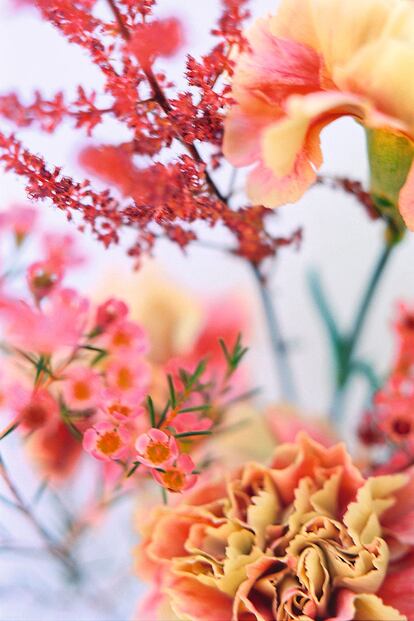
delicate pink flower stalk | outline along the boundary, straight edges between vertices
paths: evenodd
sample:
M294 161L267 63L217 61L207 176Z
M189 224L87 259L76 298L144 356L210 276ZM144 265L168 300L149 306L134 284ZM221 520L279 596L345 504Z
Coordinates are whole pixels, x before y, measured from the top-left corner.
M62 384L62 392L65 403L70 409L77 410L82 410L93 409L99 406L102 400L103 392L103 384L100 374L86 366L79 365L75 366L70 366L64 373Z
M136 460L149 468L165 468L172 465L179 453L178 445L174 437L170 434L156 428L151 428L148 432L141 434L136 441L135 446L137 453Z
M83 448L97 459L103 461L108 461L121 459L127 454L130 437L129 432L124 426L120 425L115 426L114 424L107 421L102 421L97 423L92 427L86 430L83 436Z

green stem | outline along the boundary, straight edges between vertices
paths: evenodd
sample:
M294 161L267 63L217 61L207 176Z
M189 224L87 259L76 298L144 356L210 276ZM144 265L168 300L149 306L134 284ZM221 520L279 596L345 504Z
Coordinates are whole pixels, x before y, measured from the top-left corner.
M259 270L255 265L251 264L258 288L265 316L272 347L277 374L278 374L281 393L281 398L291 403L297 402L297 395L292 371L289 362L289 353L285 342L281 336L281 330L273 301L262 275Z
M353 372L354 362L353 357L360 340L372 302L374 298L390 258L395 245L394 243L387 243L382 249L369 279L354 320L353 326L348 336L342 338L339 345L337 385L333 400L333 404L331 410L331 417L337 424L341 421L344 405L344 398L347 385L350 378Z

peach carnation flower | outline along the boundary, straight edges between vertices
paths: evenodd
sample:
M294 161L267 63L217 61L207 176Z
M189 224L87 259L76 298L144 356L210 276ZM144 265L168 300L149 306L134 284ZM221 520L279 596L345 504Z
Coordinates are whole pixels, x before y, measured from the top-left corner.
M414 578L413 484L409 475L403 474L364 478L341 444L326 449L301 433L295 443L279 445L269 467L250 462L226 480L206 483L174 507L157 507L143 531L143 539L137 551L137 568L141 576L155 582L155 590L139 610L136 619L167 620L166 608L171 607L171 619L198 621L299 621L323 620L398 621L414 618L414 605L411 595L403 590Z
M316 178L316 171L322 163L319 134L326 125L344 115L352 116L367 128L371 173L371 193L378 208L391 215L397 205L407 226L414 230L414 89L412 77L414 70L414 3L409 0L282 0L277 15L257 20L247 35L251 49L242 54L237 61L232 90L236 104L231 109L225 125L224 153L235 166L256 165L248 179L248 192L252 201L272 208L299 199Z

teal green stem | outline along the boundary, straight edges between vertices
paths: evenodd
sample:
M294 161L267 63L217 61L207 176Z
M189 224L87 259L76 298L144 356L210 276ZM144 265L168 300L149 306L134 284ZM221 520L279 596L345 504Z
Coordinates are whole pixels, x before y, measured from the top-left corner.
M390 259L393 250L396 244L392 243L387 243L382 249L372 272L361 300L349 335L342 338L338 346L338 364L337 385L333 400L333 404L331 410L331 417L336 423L340 423L343 415L345 392L350 378L353 373L354 361L354 355L360 340L369 312L371 305Z

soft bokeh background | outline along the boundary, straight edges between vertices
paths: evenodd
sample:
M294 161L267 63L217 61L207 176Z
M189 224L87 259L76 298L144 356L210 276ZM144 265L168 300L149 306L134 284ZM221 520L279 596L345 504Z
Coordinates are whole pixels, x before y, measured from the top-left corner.
M329 402L330 382L329 353L319 319L310 298L306 279L310 269L318 270L338 316L345 327L350 322L359 296L381 245L381 226L368 221L362 210L351 198L322 187L315 187L297 205L280 208L276 225L281 234L288 234L298 226L304 228L304 241L300 253L289 248L281 253L274 270L271 286L285 336L291 343L291 356L303 408L309 412L324 413ZM127 503L112 512L110 520L96 530L82 550L90 576L82 593L68 586L64 590L56 566L48 560L3 553L0 557L0 620L36 621L49 619L72 621L124 620L129 618L142 589L131 573L130 549L135 537L132 526L132 505ZM73 94L78 84L99 88L100 76L83 52L68 43L30 8L13 9L9 0L0 0L0 92L15 90L28 97L36 87L46 95L61 89ZM252 382L264 387L262 401L277 401L278 388L254 281L246 265L217 251L195 247L185 256L166 241L157 247L156 260L168 279L204 298L216 297L225 292L241 292L251 305L254 322L250 358ZM374 304L361 347L366 359L375 360L380 372L387 369L392 343L389 327L397 299L414 300L413 237L407 237L393 259ZM352 120L340 120L323 133L324 171L367 180L363 131ZM121 247L106 251L86 235L82 243L93 260L89 269L77 273L76 285L88 291L102 288L103 281L109 293L115 289L122 278L130 278L131 264ZM209 46L209 27L218 11L218 1L158 0L163 14L180 16L185 23L188 47L193 55L202 54ZM76 177L84 176L77 163L77 154L86 140L69 126L63 126L52 137L28 129L22 134L28 146ZM23 182L1 172L0 181L0 209L24 198ZM347 429L348 436L364 395L364 388L355 380L349 406ZM24 543L29 540L28 524L0 506L0 524L20 529ZM40 206L46 224L59 229L71 228L62 215L47 205ZM86 472L82 484L62 495L68 505L80 503L89 479ZM93 141L119 142L118 125L95 132ZM19 471L13 471L15 478L29 490L32 477L29 464L19 463ZM251 0L254 16L275 10L275 1ZM183 67L183 58L179 56L169 64L171 74L178 79ZM8 438L5 456L9 463L17 449L13 440ZM200 236L219 242L222 236L218 231L201 231ZM130 288L139 297L138 282ZM45 515L50 515L51 505L44 504Z

